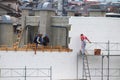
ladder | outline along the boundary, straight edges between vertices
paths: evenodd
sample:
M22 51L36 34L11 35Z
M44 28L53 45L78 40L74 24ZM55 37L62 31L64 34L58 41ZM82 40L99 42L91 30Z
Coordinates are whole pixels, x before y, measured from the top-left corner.
M18 48L21 40L24 29L21 28L18 32L16 41L13 46L14 48Z
M83 80L85 78L87 80L91 80L91 77L89 68L88 59L86 54L82 54L83 60Z

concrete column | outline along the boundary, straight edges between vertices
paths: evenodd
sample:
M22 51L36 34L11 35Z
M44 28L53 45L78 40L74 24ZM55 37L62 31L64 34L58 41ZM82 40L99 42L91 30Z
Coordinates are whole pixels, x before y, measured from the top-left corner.
M58 15L62 15L63 7L63 0L58 0Z
M67 10L67 16L74 16L75 12L76 11Z
M22 12L22 27L25 27L26 25L26 16L30 15L29 14L29 9L23 9Z
M68 47L69 42L70 38L69 37L69 32L71 24L70 26L69 23L69 17L67 16L62 17L64 16L55 16L53 17L52 18L52 31L50 32L54 33L52 35L52 41L53 43L52 44L53 46L58 45L65 47Z
M26 27L26 16L30 15L29 14L29 9L23 9L22 12L22 20L21 18L22 22L21 21L22 25L21 27L24 28ZM21 44L20 45L28 44L27 43L27 37L28 33L26 29L23 34L24 34L21 40Z
M14 34L13 27L12 23L0 23L0 45L3 45L12 46L14 42L14 36L13 38Z
M55 16L55 11L53 10L43 9L41 10L35 10L35 16L40 16L40 20L39 33L44 35L47 34L48 34L48 35L50 38L51 41L51 33L52 35L51 30L51 24L52 20L51 22L51 16Z

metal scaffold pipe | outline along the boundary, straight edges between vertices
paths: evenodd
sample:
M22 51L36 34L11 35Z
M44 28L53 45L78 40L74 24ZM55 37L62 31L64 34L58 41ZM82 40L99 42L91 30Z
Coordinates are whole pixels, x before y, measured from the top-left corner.
M110 44L109 46L110 42L108 40L108 76L107 80L109 80L109 64L110 52Z

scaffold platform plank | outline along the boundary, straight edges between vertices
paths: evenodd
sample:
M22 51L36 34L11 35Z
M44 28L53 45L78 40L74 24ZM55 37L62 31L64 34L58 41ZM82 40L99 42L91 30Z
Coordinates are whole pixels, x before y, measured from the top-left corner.
M5 45L3 45L0 47L0 51L37 51L50 52L72 52L72 49L61 47L63 46L46 46L38 45L36 48L36 44L28 44L21 47L19 47L14 44L12 47L8 47Z

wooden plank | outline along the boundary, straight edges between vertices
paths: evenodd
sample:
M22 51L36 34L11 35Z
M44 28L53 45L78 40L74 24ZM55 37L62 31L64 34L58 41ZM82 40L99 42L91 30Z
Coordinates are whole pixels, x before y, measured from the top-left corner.
M36 51L41 51L54 52L72 52L72 49L66 48L63 47L58 45L59 46L52 46L54 47L50 46L46 46L38 45L37 49L36 46L36 44L29 44L22 46L24 47L17 48L19 47L15 44L13 44L13 47L9 47L9 48L5 45L1 45L0 50L4 50L9 51L13 50L16 51L35 51L35 55L36 53Z

